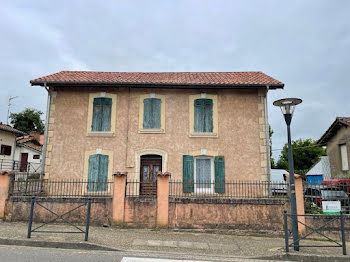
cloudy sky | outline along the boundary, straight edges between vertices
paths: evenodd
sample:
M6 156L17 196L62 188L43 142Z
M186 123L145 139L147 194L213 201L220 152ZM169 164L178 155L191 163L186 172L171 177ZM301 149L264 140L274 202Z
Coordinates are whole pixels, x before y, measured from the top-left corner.
M273 140L273 149L280 149L286 140L285 124L279 109L273 108L272 103L276 99L290 96L303 98L303 102L296 110L293 120L292 132L293 138L309 138L318 139L337 116L350 116L350 1L345 0L329 1L282 1L218 1L191 0L127 1L16 1L12 0L0 2L0 77L1 81L0 96L0 120L6 123L8 96L19 96L14 101L10 111L18 112L27 107L39 109L45 112L46 94L43 88L30 86L28 80L63 70L123 71L262 71L285 83L285 90L269 92L269 121L274 131ZM274 151L274 156L278 156L278 151Z

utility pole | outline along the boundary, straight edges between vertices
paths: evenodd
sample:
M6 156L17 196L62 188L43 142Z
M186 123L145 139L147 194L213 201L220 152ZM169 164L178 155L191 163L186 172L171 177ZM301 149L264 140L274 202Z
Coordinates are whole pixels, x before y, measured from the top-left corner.
M18 96L11 97L10 95L8 102L8 106L7 119L7 126L9 123L9 116L10 112L11 100L16 99L14 98L18 98Z

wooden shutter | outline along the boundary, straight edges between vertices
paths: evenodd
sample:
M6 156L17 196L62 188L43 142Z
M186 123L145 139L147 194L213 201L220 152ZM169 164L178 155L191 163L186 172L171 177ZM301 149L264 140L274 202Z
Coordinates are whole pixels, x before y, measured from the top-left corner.
M152 108L152 118L153 122L152 124L152 128L158 128L158 130L161 126L161 99L153 98L151 98Z
M99 170L99 155L92 155L89 157L88 175L88 191L96 191L97 189L96 183L97 181Z
M98 182L97 187L97 191L105 191L107 188L108 169L109 156L107 155L98 155L99 157L99 171L97 181Z
M204 132L213 132L213 103L212 99L203 99L204 105Z
M196 99L194 102L194 132L204 132L204 103L203 99Z
M216 156L214 160L215 170L215 192L218 193L225 193L225 171L224 156Z
M152 124L152 105L151 100L149 97L148 99L144 99L143 104L144 102L144 109L143 124L143 128L148 129L146 128L151 128Z
M112 102L112 98L102 98L102 116L101 131L111 131L111 120Z
M103 108L102 110L103 104L102 98L94 98L93 105L93 110L92 125L91 130L94 131L102 131L102 116Z
M183 192L185 193L189 193L194 192L194 157L189 155L184 155L183 158Z

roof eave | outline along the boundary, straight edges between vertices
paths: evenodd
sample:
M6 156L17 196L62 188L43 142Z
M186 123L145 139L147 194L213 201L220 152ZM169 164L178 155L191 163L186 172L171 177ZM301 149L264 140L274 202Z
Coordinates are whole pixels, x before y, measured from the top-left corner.
M344 122L339 120L340 119L336 119L323 135L321 137L317 142L316 144L320 146L325 146L328 142L330 139L330 138L334 136L333 132L337 132L340 127L341 126L345 126L345 127L349 126L348 124Z
M150 83L146 82L142 83L138 82L96 82L82 81L78 82L66 81L37 81L31 80L30 83L33 86L45 86L43 85L52 86L59 86L63 87L64 86L112 86L117 87L121 86L144 87L158 87L169 88L173 87L182 88L188 87L195 88L249 88L253 87L258 88L266 88L267 85L271 89L284 89L284 83L278 84L268 84L270 83L264 84L198 84L176 83Z

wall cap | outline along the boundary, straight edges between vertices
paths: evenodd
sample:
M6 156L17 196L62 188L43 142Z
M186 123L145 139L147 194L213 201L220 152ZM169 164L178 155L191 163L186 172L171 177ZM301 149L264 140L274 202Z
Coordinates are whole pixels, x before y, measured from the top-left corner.
M115 176L120 177L127 176L128 172L116 172L112 175Z
M168 176L171 177L171 173L170 172L166 172L162 173L160 170L157 175L158 176L164 177Z

